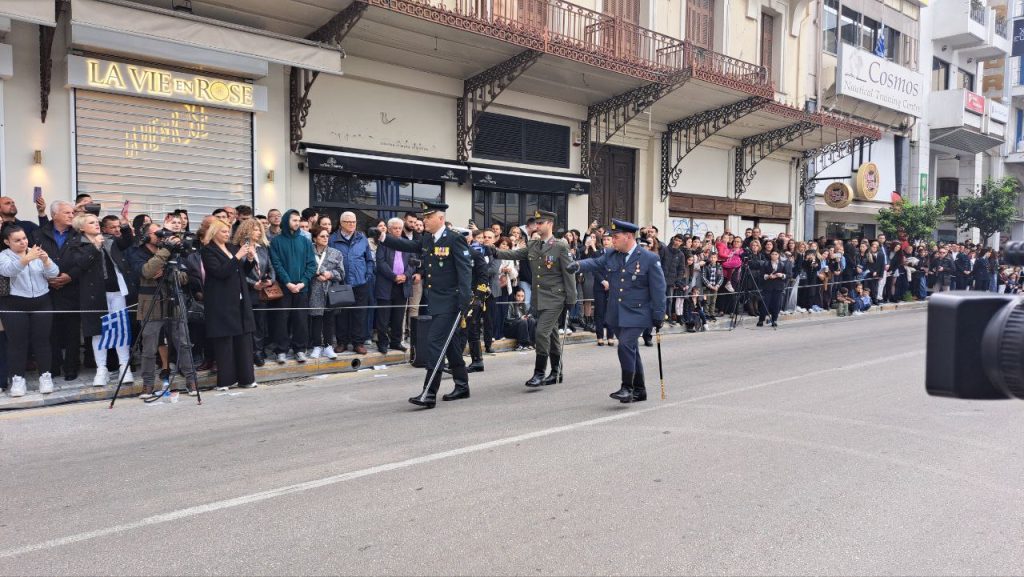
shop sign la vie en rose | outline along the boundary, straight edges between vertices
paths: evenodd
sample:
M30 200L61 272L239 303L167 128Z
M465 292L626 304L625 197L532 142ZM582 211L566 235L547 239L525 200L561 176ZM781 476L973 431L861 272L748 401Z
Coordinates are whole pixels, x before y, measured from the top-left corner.
M164 69L151 66L68 55L68 85L74 87L218 107L255 112L267 110L267 92L266 87L238 81Z

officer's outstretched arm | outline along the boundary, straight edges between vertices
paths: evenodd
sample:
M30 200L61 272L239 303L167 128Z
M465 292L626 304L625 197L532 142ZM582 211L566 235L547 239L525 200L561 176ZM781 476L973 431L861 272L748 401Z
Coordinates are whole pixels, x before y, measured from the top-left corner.
M422 245L420 241L412 240L402 237L398 237L388 234L380 238L380 242L384 245L401 252L416 253L420 252L422 249Z
M521 260L528 257L528 246L510 250L499 250L495 249L493 252L493 256L499 259L506 260Z
M609 250L604 252L599 256L576 261L574 261L574 265L569 271L573 273L578 272L592 272L601 269L605 267L608 256L614 252L614 251Z

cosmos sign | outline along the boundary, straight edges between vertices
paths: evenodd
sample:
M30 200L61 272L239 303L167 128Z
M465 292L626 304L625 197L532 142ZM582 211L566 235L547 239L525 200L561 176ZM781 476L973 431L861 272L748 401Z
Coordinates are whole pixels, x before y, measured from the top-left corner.
M266 87L239 81L181 72L142 65L68 55L68 86L139 96L247 111L267 111L267 98Z
M925 90L923 75L859 49L842 44L837 72L836 93L841 94L920 118L924 116Z

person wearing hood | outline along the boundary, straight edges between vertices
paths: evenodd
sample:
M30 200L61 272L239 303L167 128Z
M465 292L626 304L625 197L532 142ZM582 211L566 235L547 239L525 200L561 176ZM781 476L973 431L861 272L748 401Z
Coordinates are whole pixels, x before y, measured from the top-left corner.
M279 311L275 320L275 344L276 360L280 365L286 362L289 343L294 351L296 360L301 363L307 362L306 351L309 338L309 287L317 266L312 244L308 239L299 233L301 219L298 210L288 210L283 217L282 232L271 241L270 250L271 259L277 280L282 289L283 295L277 306L283 310Z
M366 235L357 231L357 218L354 212L344 212L340 215L338 230L331 235L329 245L341 252L344 258L345 284L352 286L355 302L351 307L339 308L336 314L337 351L345 351L348 345L352 345L354 353L362 355L368 353L364 343L367 339L367 306L369 302L369 280L375 271L375 258Z

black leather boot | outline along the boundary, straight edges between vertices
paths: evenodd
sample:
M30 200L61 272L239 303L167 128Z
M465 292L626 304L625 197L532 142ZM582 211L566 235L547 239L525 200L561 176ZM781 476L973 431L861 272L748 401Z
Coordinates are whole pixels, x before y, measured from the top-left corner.
M472 360L471 364L467 366L466 371L467 373L480 372L484 372L484 367L481 350L481 345L479 341L469 343L470 356Z
M461 377L453 377L454 381L454 388L452 392L442 396L442 401L450 401L470 398L470 393L468 380Z
M632 398L632 389L635 376L633 373L623 372L622 375L622 383L620 389L608 396L613 399L618 400L621 402L631 402Z
M436 393L440 385L441 375L439 370L433 380L430 380L430 372L426 374L423 390L420 395L409 398L409 402L415 405L428 408L434 408L436 401Z
M563 382L564 374L560 365L560 355L556 354L550 355L551 367L551 371L543 380L542 385L547 386Z
M532 378L528 380L525 384L528 387L538 387L543 385L545 380L544 376L547 364L548 357L543 355L537 354L535 362L535 369Z
M623 403L630 402L641 402L647 400L647 394L645 386L645 378L643 373L639 373L634 376L634 385L631 398L630 400L622 400Z

